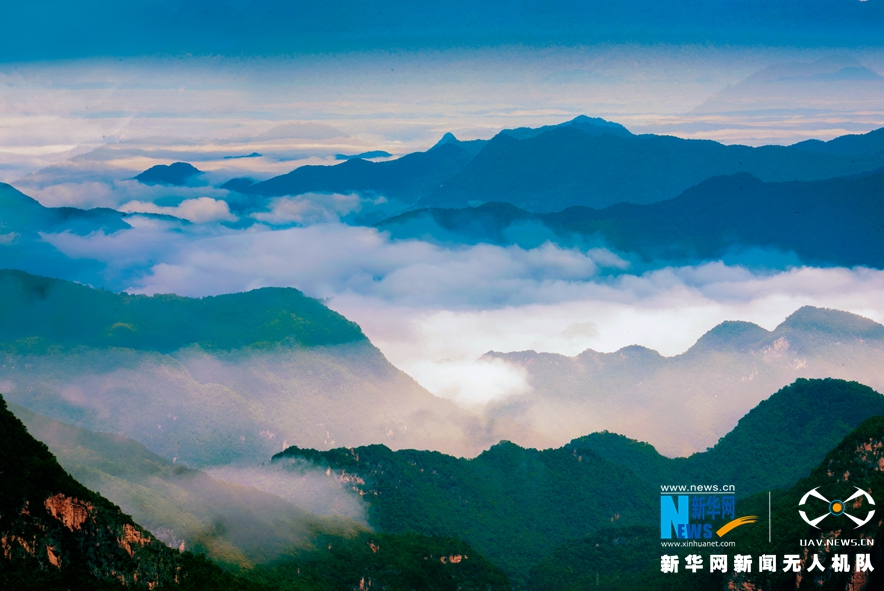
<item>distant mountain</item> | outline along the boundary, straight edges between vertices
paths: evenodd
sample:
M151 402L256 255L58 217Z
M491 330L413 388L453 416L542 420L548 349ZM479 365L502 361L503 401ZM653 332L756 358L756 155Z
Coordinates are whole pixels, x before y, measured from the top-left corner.
M9 232L16 233L54 232L69 231L76 234L84 235L100 229L108 233L132 227L124 220L125 214L106 208L97 208L85 210L69 207L45 207L34 199L20 192L10 185L0 182L0 232L7 236ZM7 239L2 244L7 245L11 244L11 239Z
M192 178L203 173L192 165L185 162L176 162L169 165L156 165L135 176L135 179L144 184L152 185L157 184L176 186L183 186Z
M838 137L828 141L808 140L794 144L792 147L805 150L852 156L865 155L876 155L884 153L884 128L864 134L847 135Z
M599 136L607 134L624 137L629 137L634 135L621 124L598 118L581 115L574 119L560 124L544 126L537 128L520 127L520 128L503 130L502 133L517 139L525 139L535 137L557 128L568 128L577 130L589 136Z
M726 117L733 115L768 117L775 113L784 113L786 108L793 113L799 112L807 116L823 116L835 109L842 113L861 112L884 91L884 77L854 58L846 55L830 55L810 62L797 61L772 64L756 72L734 85L729 85L694 108L692 112L699 115L717 114Z
M304 166L284 175L248 186L236 186L236 190L255 195L274 196L317 192L356 193L392 198L407 206L457 208L488 202L504 202L532 212L553 212L576 206L600 208L623 202L646 204L669 200L710 177L743 173L751 174L765 182L811 181L864 173L884 168L884 153L843 153L839 151L808 149L808 145L749 147L655 135L632 135L624 126L601 119L582 116L558 125L500 131L493 139L462 142L448 133L432 149L384 162L370 162L354 159L335 166ZM874 143L875 139L853 141Z
M323 448L383 441L394 447L421 447L472 456L499 437L480 418L443 399L435 397L390 364L353 323L294 289L262 289L234 295L195 299L170 295L130 296L10 271L0 271L0 384L10 400L47 417L84 428L127 435L163 457L202 466L224 464L237 460L261 460L291 444Z
M509 573L517 585L524 585L531 565L567 539L614 526L645 526L659 521L659 485L704 482L734 484L739 497L778 486L790 486L809 472L840 439L869 417L884 413L884 398L866 386L835 380L801 380L771 396L746 415L712 450L674 461L660 456L649 446L608 434L596 434L576 439L561 448L538 451L502 442L473 459L457 459L437 453L408 450L393 452L381 445L319 452L292 447L273 457L273 462L298 468L304 461L329 470L329 476L359 492L369 503L369 522L384 531L415 531L427 533L457 533ZM613 436L625 444L606 444Z
M191 589L253 589L257 591L260 587L236 581L205 561L169 548L139 526L107 499L87 489L61 468L45 445L31 437L22 423L11 414L0 396L0 428L4 437L0 463L3 485L0 489L0 536L3 540L0 558L0 588L22 590L92 590L172 588Z
M713 176L748 173L768 182L824 179L884 168L884 155L850 156L812 152L777 146L750 147L734 145L726 146L709 140L689 140L666 136L644 135L589 135L576 127L566 125L521 140L503 132L494 137L466 167L445 181L431 194L418 201L417 207L463 207L478 202L505 202L533 212L552 212L575 206L599 208L622 202L646 204L674 198L687 189Z
M457 142L447 142L436 146L425 152L412 153L397 159L383 162L375 162L359 159L351 159L334 166L302 166L289 173L239 189L242 193L268 196L295 195L311 192L328 193L347 193L356 192L367 195L382 196L400 201L405 204L411 204L437 187L445 180L463 168L474 156Z
M132 227L125 220L126 215L111 209L99 208L85 210L68 207L49 208L5 183L0 183L0 260L3 266L33 272L43 272L71 278L84 279L92 277L102 269L101 263L84 259L71 259L43 239L40 233L55 233L68 232L83 236L93 232L102 231L108 234Z
M156 296L118 294L64 281L35 276L16 271L0 270L0 314L4 319L0 328L0 343L27 343L26 349L68 347L113 347L167 353L188 347L198 347L204 350L228 350L246 347L268 347L283 343L303 347L339 345L367 340L359 326L326 307L319 301L291 288L266 288L244 293L194 299L171 294Z
M374 150L352 155L340 154L335 155L335 160L367 159L376 158L387 158L393 156L390 153L382 150Z
M460 140L451 133L447 131L443 136L435 145L434 147L440 146L446 144L453 144L466 150L474 156L480 152L488 142L488 140L477 139L473 140Z
M563 442L585 433L608 430L651 443L668 456L687 455L711 446L732 427L741 416L771 393L799 378L838 378L858 381L884 392L884 381L878 369L884 361L884 326L863 317L832 310L802 307L771 332L746 322L726 322L712 329L683 354L668 358L640 346L631 346L609 354L587 350L574 357L530 351L486 354L525 369L532 392L501 401L485 410L491 420L499 418L517 421L532 431Z
M648 205L618 204L600 210L576 206L557 213L535 214L504 203L490 203L467 209L420 209L396 216L376 225L398 239L416 238L442 242L517 244L530 249L549 239L566 246L599 241L620 252L636 254L648 262L686 262L721 258L754 247L795 254L802 263L849 266L864 265L884 269L884 171L852 178L766 183L746 173L707 179L673 199ZM884 140L884 134L855 137L856 142ZM851 145L847 135L840 146Z
M658 528L609 528L563 544L557 550L534 565L527 586L528 591L576 591L592 587L607 591L659 591L674 590L819 588L843 591L876 590L884 586L881 567L884 557L880 544L884 536L881 519L874 519L858 528L844 517L829 515L815 529L799 517L797 508L805 494L813 488L829 499L846 499L857 494L847 512L862 518L874 507L856 489L875 496L884 487L882 443L884 439L884 416L875 416L866 420L835 445L806 477L784 490L770 492L771 520L767 519L769 498L767 492L737 502L740 515L757 515L757 523L738 527L726 536L734 547L719 549L695 548L660 548ZM728 554L727 573L711 573L708 567L693 573L684 568L686 554L699 554L708 566L710 554ZM660 554L679 555L679 573L663 574L660 569ZM733 558L736 554L752 556L754 569L747 573L735 573ZM805 508L814 517L826 514L827 504L813 496ZM773 572L763 572L757 567L760 555L775 555L777 562ZM782 568L784 555L797 555L800 559L798 572ZM868 546L826 545L826 540L863 540L871 541ZM869 554L872 570L858 572L856 554ZM848 568L838 573L832 566L835 554L846 555ZM824 568L810 570L814 553ZM820 546L805 546L800 540L812 540ZM801 583L810 580L811 587Z

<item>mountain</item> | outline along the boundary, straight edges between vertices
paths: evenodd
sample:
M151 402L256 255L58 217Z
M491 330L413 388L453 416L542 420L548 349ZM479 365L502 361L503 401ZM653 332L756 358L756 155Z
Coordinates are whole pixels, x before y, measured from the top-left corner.
M672 589L704 591L710 589L822 589L856 591L881 589L884 584L881 568L884 558L880 545L883 533L880 518L858 527L843 517L830 514L815 529L800 518L798 509L805 494L813 488L827 498L846 499L856 495L847 512L861 518L874 508L859 491L876 495L884 486L880 465L883 464L884 416L875 416L866 420L834 446L806 477L784 490L767 492L739 501L738 514L757 515L757 523L736 528L726 536L734 546L722 549L692 548L660 548L658 528L610 528L564 544L533 567L527 588L532 591L574 591L591 587L618 591L647 590L660 591ZM728 554L727 573L711 573L707 567L694 573L684 569L686 554L699 554L708 566L710 554ZM678 555L682 567L678 573L661 574L661 554ZM747 573L735 573L732 560L736 554L752 556L754 569ZM814 518L826 513L827 504L812 496L804 508ZM761 555L775 555L777 564L773 572L759 572L758 560ZM872 571L856 571L857 554L869 554ZM800 570L782 569L782 561L785 555L798 555ZM846 555L848 569L838 573L832 566L835 554ZM810 570L815 553L823 569ZM835 547L833 539L844 544ZM868 546L859 545L864 538Z
M544 126L537 128L519 127L521 128L503 130L502 133L517 139L524 139L538 136L551 130L559 128L568 128L577 130L584 134L591 136L598 136L609 134L624 137L634 136L625 127L618 123L608 121L601 118L589 117L582 115L561 124Z
M260 565L247 575L249 579L283 591L344 591L372 589L446 591L511 591L512 587L508 576L480 554L470 545L456 538L405 533L401 534L363 533L351 538L319 537L314 541L315 547L293 553L267 565Z
M116 433L134 439L161 456L201 467L250 460L260 461L291 444L323 448L385 441L392 446L438 449L461 455L475 455L495 436L477 416L431 394L389 363L353 323L294 289L266 288L238 294L197 299L169 295L137 296L101 291L68 282L0 270L0 384L10 400L44 416L90 430Z
M144 184L153 185L159 184L164 185L179 186L183 186L187 184L189 180L203 172L187 162L176 162L169 165L156 165L135 176L135 179Z
M806 146L790 147L776 146L750 147L656 135L633 135L621 125L596 118L581 116L565 123L533 129L503 130L488 141L461 142L449 134L429 150L381 163L355 159L333 166L305 166L281 176L248 186L237 185L237 190L250 194L269 196L309 193L357 193L394 199L407 206L457 208L484 202L504 202L532 212L552 212L575 206L600 208L623 202L646 204L671 199L710 177L748 173L766 182L818 180L868 172L884 167L884 153L845 154L835 151L808 150Z
M750 147L737 145L727 146L712 141L650 135L628 136L611 134L589 135L575 127L555 127L541 134L519 140L504 132L494 137L466 167L445 181L430 195L418 200L417 207L464 207L475 202L505 202L533 212L552 212L575 206L601 208L622 202L645 204L672 199L689 188L713 176L748 173L768 182L823 179L870 171L884 166L884 155L850 156L822 153L777 146Z
M654 523L659 484L710 482L734 484L740 498L759 490L791 485L810 471L841 438L869 417L884 412L884 397L862 385L834 380L800 380L757 406L711 450L676 460L661 457L649 446L635 442L605 445L613 434L596 434L574 440L562 448L539 451L502 442L472 460L458 459L434 452L403 450L394 452L380 445L320 452L292 447L273 457L273 462L297 469L305 462L328 470L329 476L358 492L369 504L369 522L385 532L413 531L445 535L455 532L508 572L518 586L524 584L532 564L566 540L618 525L639 528Z
M415 238L437 242L515 244L529 249L549 240L569 247L595 241L624 253L637 254L646 262L707 260L727 257L754 247L792 254L808 264L884 267L884 171L852 178L766 183L746 173L707 179L675 198L648 205L618 204L600 210L575 206L559 212L544 214L531 213L506 203L487 203L474 208L456 209L419 209L398 215L376 225L396 239Z
M425 152L412 153L397 159L383 162L373 162L357 158L348 160L333 166L302 166L286 174L240 188L240 192L266 196L295 195L312 192L325 193L351 193L356 192L366 195L383 196L410 205L423 195L427 194L442 182L464 167L474 156L457 142L444 142Z
M335 157L336 160L365 159L378 158L388 158L392 156L390 153L382 150L375 150L373 151L368 151L353 155L341 154L336 154Z
M509 590L508 577L461 540L409 534L336 533L312 531L306 540L254 568L240 569L239 577L229 574L201 556L167 547L101 495L91 492L62 469L45 445L34 439L9 410L0 396L0 426L5 437L0 463L3 485L0 495L0 535L3 544L0 559L0 588L27 591L105 591L129 589L181 589L185 591L285 591L344 591L364 586L404 590L416 584L425 589ZM213 495L221 489L205 487L203 501L225 514L214 526L222 530L230 520L247 516L230 512L231 507ZM121 447L114 458L112 450L104 450L101 468L107 468L110 461L120 465L134 446L118 440ZM275 532L265 530L267 520L252 524L252 544L259 544ZM141 499L145 505L160 499L167 491L158 486ZM147 454L138 453L129 462L151 462ZM176 475L180 480L199 477L184 470ZM98 450L94 446L71 451L87 455ZM75 433L76 443L88 442L89 434ZM252 493L239 502L258 500L257 510L263 505ZM157 510L167 509L181 498L172 498ZM285 515L272 526L278 529L285 527ZM130 466L130 473L145 467Z
M202 559L170 549L134 522L110 501L86 488L61 468L45 445L31 437L23 424L10 413L0 396L0 427L4 435L3 451L0 455L0 472L3 476L3 485L0 489L0 535L2 539L2 555L0 559L0 588L22 590L92 590L172 588L191 589L250 589L258 591L264 587L239 581Z
M532 392L497 402L485 410L488 419L503 418L523 424L525 428L562 442L588 433L607 430L649 442L667 456L687 455L711 446L747 412L770 393L800 378L838 378L858 381L884 392L884 383L877 368L884 362L884 325L846 312L808 307L796 311L771 332L747 322L726 322L709 331L684 353L668 358L644 347L630 346L609 354L588 350L574 357L532 351L485 354L524 369Z
M410 450L393 451L382 445L336 449L324 452L292 447L274 456L273 462L297 470L306 463L329 470L329 476L358 492L369 504L369 524L389 533L416 532L429 535L458 536L506 571L516 584L523 581L532 563L566 539L580 536L614 520L630 524L642 524L653 518L654 508L647 496L622 494L622 490L637 490L647 486L627 470L600 458L587 447L577 443L557 449L542 450L525 449L504 440L473 459L454 458L437 452Z
M693 109L692 113L700 116L728 118L733 117L735 122L740 117L784 119L786 112L801 113L803 118L822 117L836 110L841 113L860 112L884 90L884 77L851 56L834 54L808 62L796 61L771 64L733 85L729 85Z
M862 384L829 378L809 380L801 378L761 402L740 419L736 426L709 449L686 458L669 458L659 455L652 446L608 432L594 433L575 441L588 446L601 457L628 469L651 485L667 482L694 482L705 481L736 484L739 496L743 496L770 488L786 488L804 476L849 432L870 416L884 414L884 396Z
M380 445L320 452L292 447L276 455L272 462L297 469L305 462L328 470L329 476L358 492L369 504L369 522L384 532L414 531L439 535L459 535L508 572L517 586L525 584L531 565L565 541L616 525L641 528L657 521L659 485L704 482L735 484L738 497L777 486L789 486L806 475L842 437L872 415L884 413L884 397L863 385L835 380L801 380L764 400L712 449L684 459L665 459L645 443L605 444L612 434L596 434L573 440L562 448L537 451L504 441L473 459L459 459L437 453L411 450L392 451Z
M273 560L294 548L309 545L316 535L333 535L351 537L365 528L347 518L320 517L296 506L291 502L251 487L226 482L156 455L135 441L118 435L93 432L48 419L11 403L10 409L34 437L45 443L63 468L80 483L117 505L143 527L171 547L197 552L229 567L242 569ZM346 493L331 487L311 491L308 475L286 480L284 484L312 510L318 502L310 496L324 495L340 515L347 512ZM362 518L355 501L351 501L351 516Z
M40 271L60 276L93 278L103 267L99 262L82 259L72 259L44 240L41 234L67 232L82 236L95 232L111 233L132 227L125 219L126 215L108 208L97 208L86 210L69 207L45 207L38 202L5 183L0 183L0 260L4 267L20 269L27 271Z

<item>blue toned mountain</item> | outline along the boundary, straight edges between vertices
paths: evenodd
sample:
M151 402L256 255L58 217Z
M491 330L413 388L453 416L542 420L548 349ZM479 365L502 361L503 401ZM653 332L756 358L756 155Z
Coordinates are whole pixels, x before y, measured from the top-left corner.
M411 204L421 197L428 194L442 182L462 169L474 157L471 152L455 141L441 143L425 152L412 153L394 160L377 162L354 158L333 166L302 166L289 173L238 189L244 193L268 196L295 195L312 192L321 193L349 193L356 192L364 195L379 196L397 200L405 204Z
M859 265L884 268L884 172L878 171L846 178L812 181L764 182L747 173L710 178L686 190L676 198L644 205L622 203L599 209L575 206L556 213L536 214L505 203L487 203L478 207L454 209L433 208L410 211L376 225L398 239L417 238L440 242L515 244L529 248L550 240L568 247L588 243L601 244L651 264L677 264L725 258L770 267L801 262L808 264L852 266ZM857 142L880 132L855 137Z
M135 179L144 184L151 185L157 185L184 186L192 179L203 173L192 165L185 162L176 162L169 165L156 165L137 175Z
M418 207L459 208L477 202L504 202L532 212L552 212L575 206L602 208L621 202L648 204L674 198L691 187L713 176L748 173L766 182L824 179L872 171L884 166L884 154L860 155L831 154L779 146L752 147L720 144L709 140L689 140L668 136L646 135L626 135L614 128L610 132L589 134L579 125L563 125L519 139L505 131L495 136L467 166L417 203Z

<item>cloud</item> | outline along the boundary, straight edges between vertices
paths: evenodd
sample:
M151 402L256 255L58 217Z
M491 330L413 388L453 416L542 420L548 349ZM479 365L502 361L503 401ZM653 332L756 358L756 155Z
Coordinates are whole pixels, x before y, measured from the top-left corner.
M346 195L336 194L314 194L310 193L292 197L275 198L270 201L268 211L251 214L253 219L273 225L289 225L293 224L304 225L333 222L348 214L359 211L364 200L355 194Z
M213 478L257 489L280 497L298 507L317 515L344 516L367 526L366 505L358 495L347 489L330 474L302 460L292 460L256 467L248 467L229 465L204 470Z
M131 201L122 205L119 210L128 213L146 213L163 214L187 220L196 223L223 221L233 221L237 219L230 211L226 202L208 197L201 197L194 199L187 199L173 207L158 206L154 203L139 201Z
M255 139L267 140L293 138L298 138L318 140L349 137L344 132L331 126L322 124L307 122L291 122L276 126L267 131L255 135Z
M354 227L335 222L275 230L259 223L246 230L235 230L216 224L199 224L185 228L171 223L134 217L135 228L108 235L45 235L45 239L70 257L96 259L107 264L116 283L108 287L143 293L171 293L200 296L240 291L266 286L293 286L314 297L327 298L328 305L358 323L390 360L433 392L472 406L530 390L521 371L479 358L488 351L536 350L574 355L588 348L608 352L635 343L671 356L684 351L709 329L724 320L747 320L771 329L802 305L837 308L884 321L884 272L870 269L795 267L767 270L719 262L633 271L622 259L603 249L565 248L548 243L532 248L487 245L442 245L413 240L395 241L373 228Z

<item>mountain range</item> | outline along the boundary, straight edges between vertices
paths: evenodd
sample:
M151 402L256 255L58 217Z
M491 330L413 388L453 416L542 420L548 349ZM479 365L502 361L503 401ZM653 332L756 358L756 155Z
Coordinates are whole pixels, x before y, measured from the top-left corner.
M527 373L530 393L496 402L485 410L487 415L517 421L531 431L553 438L572 439L587 433L606 430L651 442L666 455L679 456L706 449L731 429L737 420L766 396L798 378L819 378L832 377L859 381L879 390L884 390L879 368L884 361L884 326L866 318L844 312L806 306L797 310L771 332L749 322L729 321L712 328L684 353L669 358L641 346L630 346L609 354L588 350L574 357L530 351L504 353L488 352L487 356L520 367Z
M757 491L789 486L809 473L842 438L869 417L884 414L884 396L859 383L828 380L799 380L769 397L740 420L739 424L710 450L675 460L663 457L649 445L621 438L611 443L611 434L597 434L577 439L558 449L526 449L504 440L473 459L460 459L434 452L410 450L393 451L380 445L322 452L292 447L274 456L274 463L297 469L305 462L327 470L330 477L360 494L369 503L369 524L388 532L415 531L428 534L460 536L509 573L517 588L525 585L532 565L567 541L607 527L645 526L659 522L659 485L703 482L735 485L738 498Z
M259 461L288 446L322 449L382 442L394 449L431 449L469 458L503 438L531 447L559 444L592 432L608 430L651 442L669 456L686 455L709 447L765 396L798 378L838 377L884 389L878 369L884 358L884 326L850 313L807 307L798 310L772 332L747 322L726 322L712 329L685 353L668 358L636 345L609 354L588 350L575 357L529 351L485 354L525 371L531 391L489 403L481 412L469 411L431 394L389 363L353 323L294 289L266 288L240 294L195 299L169 295L146 296L118 294L11 270L0 272L0 384L9 400L44 416L80 427L128 436L158 455L200 467Z
M789 264L803 264L884 267L884 171L854 177L811 181L764 182L747 173L709 178L672 199L645 205L621 203L600 209L577 206L555 213L535 214L505 203L489 203L472 208L452 209L418 209L395 216L375 225L397 239L422 239L436 242L514 244L531 249L548 240L568 247L597 244L612 248L628 257L638 254L641 264L679 263L735 257L752 249L774 251ZM808 149L836 152L846 148L834 141L820 145L812 144ZM884 133L874 132L881 143L884 151ZM770 255L762 259L769 264L777 258Z
M882 571L876 567L884 557L880 544L883 533L880 518L858 527L843 517L831 516L814 528L800 518L797 508L808 491L815 489L823 496L845 499L857 495L847 511L861 518L874 508L858 491L874 494L884 486L881 471L884 416L873 416L845 435L807 475L790 486L738 500L738 514L757 516L757 523L735 528L726 538L735 545L727 548L728 566L725 573L709 571L710 555L722 552L713 548L665 548L660 546L660 530L655 527L611 527L563 544L533 567L526 588L532 591L574 591L591 588L614 591L651 590L655 591L672 590L705 591L711 589L829 589L841 591L874 590L882 587ZM661 574L662 554L678 556L682 567L678 573ZM736 554L752 556L753 568L750 572L736 573L732 561ZM694 573L684 568L688 553L702 556L705 568ZM772 572L762 572L757 566L761 555L775 555L776 567ZM858 554L869 554L873 570L863 571L856 568ZM782 568L785 555L799 556L798 571ZM836 554L846 556L847 568L839 573L832 565ZM813 518L825 512L826 504L813 496ZM824 568L811 570L814 554ZM863 540L870 545L849 545L851 540ZM833 545L839 538L846 541L841 547ZM809 502L804 509L812 510Z
M373 587L395 589L420 588L506 591L510 586L507 576L462 540L412 534L391 534L364 532L335 533L317 532L257 567L240 570L238 576L225 571L201 555L167 547L102 496L86 488L61 468L46 446L33 438L0 397L0 425L4 434L4 448L0 456L0 470L4 485L0 494L0 588L27 591L106 591L128 589L202 591L323 591ZM202 499L215 509L231 509L217 505L210 493ZM267 532L253 531L250 536L258 543ZM133 448L125 445L115 459L119 462L121 454ZM174 502L168 502L159 510L168 510ZM104 449L104 460L113 453ZM252 526L261 530L262 522Z
M395 199L407 207L459 208L487 202L504 202L528 211L549 213L575 206L601 208L623 202L646 204L672 199L696 184L715 176L749 173L765 182L810 181L866 173L884 167L884 156L876 140L881 130L842 143L843 150L819 150L813 145L751 147L657 135L634 135L618 124L582 116L563 124L536 129L503 130L488 141L461 142L449 135L431 149L381 163L355 159L333 166L304 166L280 176L239 189L244 193L267 196L296 195L309 192L332 193L358 193Z
M144 296L111 293L68 282L0 270L0 386L9 400L47 417L92 430L122 434L140 442L159 455L201 467L243 460L259 461L291 444L321 448L384 441L395 447L439 449L460 455L473 455L497 438L477 416L433 395L390 364L353 323L294 289L266 288L244 293L198 299L170 295Z

